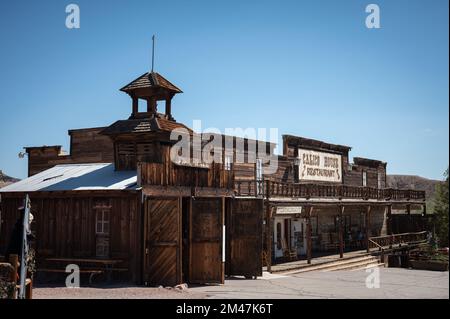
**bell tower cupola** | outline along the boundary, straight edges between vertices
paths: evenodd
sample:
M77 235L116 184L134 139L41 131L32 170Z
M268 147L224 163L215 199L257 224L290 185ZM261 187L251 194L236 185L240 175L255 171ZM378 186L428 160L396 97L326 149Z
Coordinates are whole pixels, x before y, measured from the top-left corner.
M149 118L162 115L158 113L158 101L165 101L165 112L162 116L169 120L174 120L171 108L171 101L175 94L182 93L182 91L158 73L153 71L144 74L122 88L121 91L126 93L132 98L132 111L130 119L137 118ZM146 110L142 112L139 108L139 100L144 100L147 104Z

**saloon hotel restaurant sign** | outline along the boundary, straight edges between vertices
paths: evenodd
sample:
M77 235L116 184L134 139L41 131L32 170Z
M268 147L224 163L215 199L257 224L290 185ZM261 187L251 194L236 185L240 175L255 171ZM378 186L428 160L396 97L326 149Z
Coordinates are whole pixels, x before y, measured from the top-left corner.
M299 149L299 181L312 181L335 182L342 182L342 166L341 155L327 153L302 149Z

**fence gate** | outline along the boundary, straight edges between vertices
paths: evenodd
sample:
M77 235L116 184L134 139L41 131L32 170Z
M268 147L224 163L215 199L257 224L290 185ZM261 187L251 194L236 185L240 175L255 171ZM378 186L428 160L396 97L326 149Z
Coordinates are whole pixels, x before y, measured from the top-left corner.
M189 253L189 283L223 283L224 279L223 252L223 226L224 210L222 198L195 198L191 200L189 235L190 246Z
M227 216L227 249L226 274L229 276L238 276L253 277L262 276L262 241L263 243L262 229L264 205L263 200L255 199L231 199Z
M181 252L181 198L147 198L146 203L144 227L145 248L144 255L144 281L149 285L154 286L159 285L170 286L174 286L181 283L182 279Z

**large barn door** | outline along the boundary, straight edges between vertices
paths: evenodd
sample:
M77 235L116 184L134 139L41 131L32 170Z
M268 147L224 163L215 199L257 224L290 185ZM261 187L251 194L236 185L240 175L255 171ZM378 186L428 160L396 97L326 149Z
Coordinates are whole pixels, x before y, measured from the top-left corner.
M228 210L227 225L228 246L227 261L227 266L226 271L228 276L240 276L251 277L262 276L262 234L263 212L263 200L251 199L233 199L231 202L231 209Z
M223 220L224 216L223 209L223 200L220 198L196 198L191 200L190 223L190 240L189 263L189 282L194 283L223 283L224 279L223 252Z
M181 200L178 198L163 199L159 198L147 198L146 203L144 237L145 235L144 269L144 280L147 285L156 286L156 285L173 286L180 284L182 280L181 253Z

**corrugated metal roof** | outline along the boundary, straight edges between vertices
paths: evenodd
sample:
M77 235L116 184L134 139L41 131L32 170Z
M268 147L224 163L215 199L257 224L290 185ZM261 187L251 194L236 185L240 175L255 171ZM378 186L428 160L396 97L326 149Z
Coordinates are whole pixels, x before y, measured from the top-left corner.
M115 171L112 163L96 163L94 164L71 164L59 165L39 173L23 180L0 189L0 192L21 192L44 191L92 190L114 190L137 189L137 175L136 171Z

